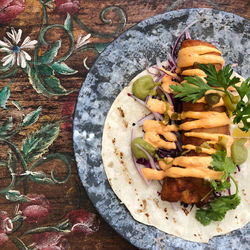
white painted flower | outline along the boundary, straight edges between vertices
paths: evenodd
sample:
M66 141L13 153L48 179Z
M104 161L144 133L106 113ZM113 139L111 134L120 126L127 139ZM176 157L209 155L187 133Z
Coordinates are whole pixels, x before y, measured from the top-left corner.
M4 36L3 40L4 41L0 40L0 52L7 52L5 53L9 54L2 58L3 66L7 66L10 62L12 67L15 63L23 68L25 68L27 64L26 60L27 61L30 61L31 59L30 55L23 49L31 49L35 48L35 44L38 42L35 40L31 40L29 36L26 37L23 42L20 46L18 44L21 39L22 31L20 28L17 33L14 28L11 28L11 32L7 32L6 35L13 41L11 41L5 37Z
M91 34L89 34L83 37L81 36L83 35L79 35L77 41L75 48L77 49L83 46L84 45L89 43L90 42L89 38L91 37Z

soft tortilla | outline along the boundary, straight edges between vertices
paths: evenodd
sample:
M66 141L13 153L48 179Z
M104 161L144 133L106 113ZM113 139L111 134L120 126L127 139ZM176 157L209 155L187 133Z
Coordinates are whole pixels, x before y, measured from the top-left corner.
M134 128L135 136L143 136L142 130L137 126L132 125L150 112L147 109L126 94L132 93L131 87L134 81L140 77L147 74L145 70L130 82L129 86L123 89L114 102L107 116L103 132L102 147L102 155L104 167L107 177L112 188L123 204L127 207L134 219L142 223L153 226L169 234L177 236L186 240L197 242L208 242L213 236L225 234L242 227L250 221L250 184L249 186L250 172L249 165L250 157L248 157L248 161L241 166L241 171L236 174L234 179L238 180L239 194L241 197L241 204L234 210L230 210L221 222L212 222L209 226L204 226L195 219L196 206L190 211L190 206L186 209L178 203L173 204L161 200L159 193L161 190L161 186L157 181L153 181L148 187L139 175L133 164L130 145L131 143L131 133L132 127ZM233 187L231 192L234 193Z

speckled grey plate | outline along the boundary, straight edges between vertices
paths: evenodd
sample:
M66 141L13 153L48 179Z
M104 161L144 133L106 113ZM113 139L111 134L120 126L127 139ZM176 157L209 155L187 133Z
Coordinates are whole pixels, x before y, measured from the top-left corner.
M185 9L162 14L143 21L130 29L113 41L98 58L87 76L79 95L74 120L74 149L80 178L91 200L99 212L108 223L120 234L134 245L143 249L238 249L250 249L250 224L241 229L227 235L215 237L206 244L202 244L185 241L162 232L154 227L142 224L134 220L124 205L122 205L110 187L102 165L101 150L102 131L106 116L114 100L118 94L129 82L132 78L146 67L156 63L156 56L165 61L173 43L184 28L193 21L200 20L190 30L192 38L204 40L212 43L220 48L227 64L235 64L234 70L245 77L250 73L248 57L250 53L249 39L250 27L250 21L233 14L209 9Z

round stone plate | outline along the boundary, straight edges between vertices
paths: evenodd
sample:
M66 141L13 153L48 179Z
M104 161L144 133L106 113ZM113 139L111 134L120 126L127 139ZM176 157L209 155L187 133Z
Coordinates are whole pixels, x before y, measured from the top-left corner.
M177 37L186 26L196 20L199 20L190 30L191 37L212 43L221 50L227 64L233 65L234 70L246 78L250 71L248 59L250 52L249 39L250 21L230 13L208 9L186 9L161 14L141 22L125 32L110 44L101 54L89 72L79 94L74 120L74 128L73 135L75 156L81 181L94 205L105 220L121 235L135 246L144 249L207 249L249 249L250 241L249 231L250 224L241 229L226 235L214 237L208 244L203 244L186 241L162 232L154 227L142 224L134 220L126 208L112 191L104 171L101 156L101 149L102 133L106 115L119 92L129 83L131 79L148 66L155 65L157 56L162 61L166 60L168 54Z

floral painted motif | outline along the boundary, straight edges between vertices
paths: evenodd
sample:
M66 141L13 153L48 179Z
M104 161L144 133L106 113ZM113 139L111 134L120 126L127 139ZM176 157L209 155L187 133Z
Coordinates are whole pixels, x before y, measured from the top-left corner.
M12 21L15 17L24 11L25 7L25 0L0 0L0 24L3 23L8 23Z
M44 232L46 233L34 234L33 239L34 245L37 250L66 250L69 248L69 244L67 240L64 236L65 236L65 234L60 232Z
M24 216L24 220L29 223L37 222L48 214L50 206L49 202L44 195L30 194L26 195L26 197L27 199L28 197L28 202L22 203L21 204L19 209L21 210L21 214Z
M0 81L5 79L5 86L0 87L0 112L4 111L7 115L5 121L0 122L0 147L6 149L6 156L1 158L0 166L4 168L9 175L10 182L8 186L0 190L0 194L14 207L12 212L0 211L0 245L4 245L10 239L19 249L66 250L70 248L68 238L75 234L89 235L99 230L100 222L96 215L81 208L80 203L72 205L73 211L67 213L62 221L55 223L48 223L52 204L42 192L47 189L40 189L41 193L32 193L30 183L42 185L62 185L67 182L71 175L72 156L68 153L54 152L49 152L49 148L57 138L60 132L60 128L68 131L67 136L72 133L72 118L77 95L77 91L65 89L61 84L60 77L69 76L79 72L68 66L67 60L76 54L80 54L87 50L92 50L98 55L106 47L108 43L91 43L91 35L97 35L102 36L102 34L86 27L77 17L80 7L80 0L37 0L42 8L42 23L39 33L31 36L23 37L23 33L28 32L16 27L7 27L5 36L0 39ZM20 75L29 82L37 93L47 97L58 97L71 94L62 109L62 122L49 119L45 121L40 118L43 110L40 106L28 111L19 102L15 101L11 95L11 87ZM10 22L25 9L25 0L0 0L0 24ZM52 42L46 40L49 33L53 33L56 28L61 30L69 43L65 53L61 53L64 45L63 38ZM106 24L105 13L112 10L119 16L126 17L119 7L106 7L101 14L101 20ZM48 24L49 14L61 14L65 22L58 24ZM53 164L49 165L50 171L42 167L52 161L59 161L63 177L57 175ZM82 34L73 34L73 21L86 31ZM104 33L103 37L113 37L125 26L124 21L114 32L109 34ZM20 114L20 120L16 120L12 115L16 113ZM17 142L16 136L23 139ZM85 65L87 57L82 60Z
M5 52L9 55L6 55L1 61L3 62L3 66L10 64L10 67L12 67L14 63L15 63L22 68L26 68L27 64L26 61L30 61L31 59L30 55L23 49L34 49L37 42L36 40L31 40L29 36L25 38L23 42L20 46L18 45L20 41L22 33L22 31L20 28L17 33L14 28L11 28L11 32L7 32L7 36L12 40L12 42L4 36L3 41L0 40L0 46L1 46L0 50L1 52Z
M79 210L75 210L70 212L66 215L67 220L68 218L71 225L71 232L74 233L80 233L91 234L99 230L99 220L97 219L95 214L87 212L86 210L82 209Z
M68 13L72 15L76 14L79 10L80 6L79 4L79 0L55 0L56 8L56 12L60 14L66 15Z
M7 212L3 211L0 211L0 245L1 245L7 241L9 237L8 238L8 234L13 230L13 225L11 219L8 217Z

